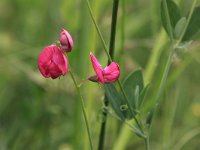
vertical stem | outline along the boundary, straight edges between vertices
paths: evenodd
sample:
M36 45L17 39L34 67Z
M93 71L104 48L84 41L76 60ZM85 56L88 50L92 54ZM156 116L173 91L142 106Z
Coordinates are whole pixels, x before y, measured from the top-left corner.
M168 28L170 32L171 45L172 48L171 48L165 68L160 84L156 98L156 101L157 103L155 107L157 107L159 103L160 99L160 97L162 93L164 86L165 83L168 75L169 70L171 65L171 61L175 50L182 40L183 37L189 24L190 20L194 10L194 8L196 4L196 0L194 0L190 11L189 18L188 18L186 26L184 27L184 31L182 33L181 37L179 38L177 43L175 44L174 45L172 31L169 15L168 8L166 0L164 0L164 4L163 2L164 8L166 10L164 10L167 16L167 20ZM156 109L155 110L156 112Z
M145 141L145 146L146 150L150 150L149 140L149 136L148 136L144 139Z
M110 55L109 54L108 49L104 40L101 32L97 24L93 15L93 12L91 8L89 0L85 0L87 4L88 10L89 8L89 13L91 17L97 31L100 38L105 51L108 58L111 63L112 61L112 59Z
M71 70L69 70L69 72L73 81L77 91L80 98L82 110L83 111L83 115L85 122L86 126L89 139L90 145L91 150L93 150L92 141L91 139L91 135L88 122L86 113L84 103L83 98L81 94L80 90L74 76Z
M171 48L170 53L168 57L167 62L165 66L164 72L160 83L158 91L156 97L156 103L155 108L153 114L155 114L155 113L157 110L158 106L160 102L160 97L163 91L165 83L166 83L167 77L171 66L171 62L173 57L174 52L177 47L181 42L187 29L192 15L195 7L196 3L197 0L194 0L192 4L192 6L190 10L189 17L187 20L186 27L185 25L184 30L181 35L181 36L175 44L174 44L173 40L173 36L172 32L173 33L170 20L169 15L168 9L167 2L166 0L164 0L163 6L164 4L164 9L167 19L167 25L168 25L167 27L170 32ZM152 122L150 125L149 133L150 135L150 129L151 131ZM154 115L153 116L152 120L154 117Z
M119 53L120 55L119 63L122 62L123 62L123 58L125 45L125 22L126 10L125 12L126 8L126 0L122 0L121 2L122 8L121 6L122 11L121 22L121 35L120 33L121 37L121 45Z
M111 59L108 59L108 65L111 62L114 57L115 41L116 30L117 20L117 16L119 0L114 0L113 3L112 20L111 25L110 42L109 51L109 55ZM101 125L101 129L99 139L98 150L103 150L104 144L106 125L107 116L107 112L105 111L102 112L102 113L104 120ZM109 103L106 97L106 94L105 96L104 103L105 107L107 107Z
M165 0L163 0L163 4L165 15L166 13L167 23L167 29L169 32L169 34L171 42L171 48L170 53L168 57L167 62L165 66L164 72L162 76L158 91L156 97L156 105L154 106L154 110L152 120L154 119L154 115L157 110L158 106L160 102L160 97L163 91L165 82L166 82L167 77L170 69L171 63L175 48L174 46L173 37L173 30L171 26L171 23L169 14L168 10L167 1ZM148 136L150 135L151 128L152 126L152 122L154 121L151 121L151 124L150 124Z
M113 0L113 4L112 19L111 26L110 41L109 50L109 54L113 60L114 57L115 42L116 29L117 23L117 14L118 10L119 0ZM107 62L110 63L110 62L111 61Z

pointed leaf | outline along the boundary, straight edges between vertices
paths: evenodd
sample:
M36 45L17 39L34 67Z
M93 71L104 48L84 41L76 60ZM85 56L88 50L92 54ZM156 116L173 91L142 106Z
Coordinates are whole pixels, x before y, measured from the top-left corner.
M157 104L155 107L154 106L150 112L149 111L146 119L146 125L148 125L150 127L151 124L153 119L154 114L156 110Z
M180 20L181 16L179 9L176 3L172 0L166 0L167 2L168 11L171 24L171 28L174 29L178 21ZM161 3L161 16L162 24L168 35L170 35L170 31L168 31L167 22L167 14L165 14L164 7L164 1L162 0Z
M131 104L132 108L133 109L137 109L136 98L136 97L135 93L137 86L139 90L138 93L140 94L144 87L143 76L141 70L136 70L138 71L133 72L127 76L128 77L124 80L123 85L123 87L129 102ZM140 104L140 102L137 103Z
M106 84L104 85L105 89L106 97L110 103L115 112L121 119L122 120L124 120L125 119L126 109L123 109L126 107L123 107L125 104L123 99L121 95L122 94L119 94L117 90L113 84Z
M140 94L139 101L139 106L140 108L142 104L143 104L145 96L149 87L149 85L148 83L145 87L145 89L144 87Z
M136 108L137 109L139 105L139 99L140 95L139 90L139 85L137 85L135 89L135 96L134 94L135 98L135 102Z
M175 27L174 33L176 38L178 39L178 37L179 39L181 35L186 25L186 23L187 21L185 17L182 17L177 23Z
M185 34L183 38L183 41L187 41L191 40L192 37L200 31L200 6L199 6L195 8L193 13L189 24Z

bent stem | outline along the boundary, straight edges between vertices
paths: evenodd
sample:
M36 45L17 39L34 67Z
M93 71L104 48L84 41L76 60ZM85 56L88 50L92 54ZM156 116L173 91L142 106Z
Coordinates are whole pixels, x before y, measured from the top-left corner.
M82 110L83 111L83 115L85 122L87 130L87 133L89 138L90 146L91 150L93 150L93 148L91 136L90 130L88 122L86 113L84 104L83 97L82 96L78 85L72 71L69 69L69 72L73 81L77 91L80 98Z

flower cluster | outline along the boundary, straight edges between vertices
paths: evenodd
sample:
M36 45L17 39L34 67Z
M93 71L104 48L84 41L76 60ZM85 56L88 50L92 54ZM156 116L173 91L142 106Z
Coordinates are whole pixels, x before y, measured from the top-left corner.
M41 73L45 78L49 78L50 77L54 79L62 75L64 76L67 73L68 69L68 62L67 58L64 53L65 52L69 52L72 50L73 46L73 42L72 38L68 32L66 30L62 29L60 35L59 41L61 46L59 47L55 44L45 47L41 53L40 54L38 60L38 67Z
M69 65L68 60L65 54L65 52L71 52L72 49L74 45L73 40L69 32L62 28L59 39L60 47L55 44L45 47L38 57L38 67L42 75L46 78L52 77L50 78L55 79L63 75L64 77L68 71L68 67ZM120 74L120 70L118 65L116 62L112 62L111 64L107 66L103 69L101 65L95 56L91 53L90 52L90 56L93 68L96 73L97 74L88 78L91 81L102 83L102 84L111 83L119 79Z

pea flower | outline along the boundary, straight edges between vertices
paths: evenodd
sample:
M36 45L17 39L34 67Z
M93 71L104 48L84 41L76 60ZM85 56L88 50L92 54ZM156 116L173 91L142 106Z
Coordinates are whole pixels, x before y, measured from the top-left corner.
M90 56L93 68L96 73L96 75L89 78L90 81L99 82L103 84L109 83L113 83L114 81L118 80L118 79L120 75L120 71L119 66L116 62L112 62L111 64L107 66L103 69L102 69L101 65L95 56L91 53L90 52Z
M61 29L61 31L59 39L61 45L61 49L65 52L71 52L71 51L73 47L74 46L72 37L71 36L68 31L64 30L66 29Z
M50 78L54 79L62 75L64 76L67 73L68 69L68 61L66 57L59 47L55 45L51 45L44 48L42 52L40 54L38 60L38 67L42 75L46 78L52 77Z

